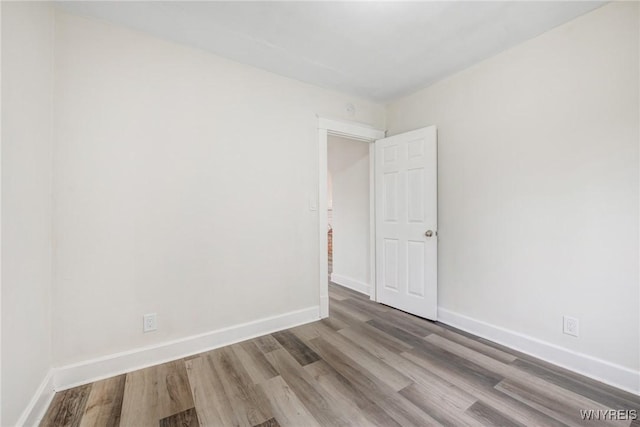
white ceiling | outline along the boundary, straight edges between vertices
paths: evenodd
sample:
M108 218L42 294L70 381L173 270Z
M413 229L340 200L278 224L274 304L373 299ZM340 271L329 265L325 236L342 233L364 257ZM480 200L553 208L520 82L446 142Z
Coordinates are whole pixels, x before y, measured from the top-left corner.
M384 102L419 89L598 7L605 2L398 2L247 2L139 1L130 2L75 1L57 3L71 13L93 17L146 32L162 38L198 47L234 60L302 81L375 100Z

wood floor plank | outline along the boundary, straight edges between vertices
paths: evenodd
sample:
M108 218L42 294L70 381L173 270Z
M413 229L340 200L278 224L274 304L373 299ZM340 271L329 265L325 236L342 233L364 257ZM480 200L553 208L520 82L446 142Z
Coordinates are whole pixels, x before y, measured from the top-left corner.
M397 365L397 359L404 359L399 356L399 352L381 344L377 341L370 339L370 337L362 333L358 330L354 328L347 328L337 332L370 354L399 370L408 376L406 372L402 367Z
M339 348L341 353L353 360L361 367L369 372L374 372L377 378L395 391L402 389L411 383L410 379L384 361L369 353L339 333L324 334L321 338L323 343L328 343L334 347ZM309 342L309 345L317 351L320 350L318 345L313 343L319 339L317 338Z
M117 427L120 423L120 419L124 395L126 375L118 375L120 376L110 378L93 383L87 402L85 411L80 424L81 427L101 426L108 427Z
M296 427L300 426L315 427L320 427L320 425L298 398L296 394L282 378L281 376L277 376L259 385L270 402L275 418L282 427Z
M383 360L401 372L413 382L421 385L430 395L442 400L448 401L446 403L464 410L478 400L473 395L446 381L436 375L394 352L377 345L364 337L348 329L340 332L350 339L356 344Z
M307 343L313 339L325 335L329 334L329 335L337 333L337 331L329 326L325 323L321 321L317 322L313 322L298 326L290 329L289 331L295 335L305 343Z
M208 355L210 364L217 373L225 393L228 397L238 425L250 427L263 423L273 417L271 407L266 397L260 388L256 387L248 374L230 347L224 347L215 351Z
M362 321L352 315L347 311L341 310L337 308L335 304L329 304L329 318L335 319L343 324L348 326L353 325L357 325L362 323Z
M329 302L332 303L338 301L344 301L350 298L346 297L336 296L335 294L331 293L329 295Z
M602 409L602 407L595 407L578 399L565 396L557 396L552 393L541 393L539 389L531 387L531 384L525 384L515 381L507 379L499 383L495 388L523 403L559 420L568 425L573 426L579 426L593 424L589 421L582 420L580 414L580 409ZM630 421L599 420L598 424L604 426L628 426Z
M549 382L542 378L516 368L510 364L506 364L454 342L434 334L424 339L433 343L463 359L471 360L483 368L510 380L506 383L512 387L512 391L509 395L524 402L522 394L512 392L516 388L533 393L542 400L556 406L552 403L562 399L562 407L575 416L579 415L579 410L584 408L606 410L610 408L583 395ZM566 418L559 412L557 418L563 420L573 420L573 417ZM540 406L530 405L546 413L550 413L542 410ZM555 409L547 408L555 414ZM495 387L500 390L505 391L504 388Z
M329 293L329 298L331 299L338 300L340 301L345 299L350 298L350 296L342 292L338 291L331 292L331 289Z
M55 393L51 402L40 423L40 426L45 427L53 426L54 420L60 410L60 409L65 402L65 394L63 390L59 392Z
M483 427L480 422L465 413L466 407L461 407L455 404L450 400L446 399L442 399L437 395L433 395L430 391L418 384L413 384L400 391L400 394L432 417L444 426L457 427L457 426L476 427Z
M206 426L239 425L231 408L230 400L224 391L224 387L216 371L211 365L209 359L208 354L202 354L185 362L194 400L200 426Z
M434 419L403 397L373 374L330 344L322 338L316 338L312 343L325 362L353 384L360 392L368 395L387 413L403 426L423 426L440 425Z
M76 427L80 425L81 421L92 386L92 384L88 384L66 390L56 395L40 426L53 427Z
M272 418L268 420L253 427L279 427L281 426L278 422L276 418Z
M310 373L317 382L332 395L339 396L339 401L347 404L341 408L349 413L349 418L357 425L362 425L369 424L382 427L402 427L392 417L385 412L371 399L365 394L360 392L351 382L336 371L323 360L320 360L304 367L305 370ZM355 405L360 411L353 411Z
M514 420L528 426L562 427L566 425L558 420L507 395L499 392L483 381L479 381L474 377L460 371L452 365L447 364L446 359L433 358L421 353L412 352L401 353L401 355L421 367L463 390L487 404L499 412L509 413Z
M184 360L175 361L128 373L126 377L121 420L122 425L149 426L157 426L159 420L194 407L194 403Z
M419 336L397 327L387 322L377 319L373 319L365 322L370 326L375 328L385 333L389 336L392 336L404 343L408 346L412 348L420 345L424 342L422 340L426 335ZM427 335L431 333L427 333Z
M430 342L426 341L409 352L412 354L418 354L440 362L442 364L454 369L463 375L486 387L492 387L505 378L503 376L479 364L474 360L467 359L444 349Z
M371 319L376 315L349 305L345 304L346 300L341 301L335 300L337 301L331 301L330 307L330 311L341 313L342 317L351 318L359 322L363 322Z
M329 295L333 297L341 297L341 299L348 298L354 298L361 299L369 301L370 299L369 295L364 294L353 290L330 282L329 285Z
M372 326L367 323L363 323L359 325L354 325L347 328L344 328L338 332L345 336L349 335L350 336L357 335L364 338L364 341L370 342L374 342L378 345L398 353L412 349L412 346L406 342L392 335L390 335L379 329Z
M263 382L278 375L277 371L274 369L254 342L250 341L246 341L239 344L235 344L231 346L232 350L255 384Z
M582 384L587 385L604 393L609 394L627 402L633 407L637 407L640 406L640 396L631 393L593 379L568 370L561 367L525 354L518 355L518 362L525 362L561 376L572 379ZM522 366L517 363L512 363L512 365L517 366L522 370L524 370Z
M343 322L336 318L334 318L328 317L321 320L320 322L327 325L328 326L332 329L336 331L338 331L345 328L349 326L347 323Z
M473 349L455 342L437 334L433 334L425 338L425 341L433 344L445 351L465 359L470 360L482 367L503 377L511 377L527 379L531 376L514 368L509 364L488 356Z
M183 411L168 417L164 418L159 421L159 427L199 427L199 424L195 408L190 408L190 409Z
M251 340L257 347L262 353L267 353L282 348L282 347L273 336L269 335L263 335L265 336L258 337Z
M515 421L506 415L497 411L496 410L480 401L478 401L465 411L466 413L478 421L484 426L499 427L505 427L509 426L518 427L527 427L522 424Z
M612 392L610 387L597 382L581 380L575 375L568 375L531 362L520 359L516 359L510 365L537 377L600 403L610 408L620 410L636 410L640 414L640 397L635 397L630 394Z
M384 313L378 313L375 318L390 323L399 328L418 336L423 337L433 333L437 333L442 332L443 328L439 325L431 321L397 310L390 310Z
M382 304L379 304L370 300L366 300L355 298L348 298L348 299L341 301L344 305L349 306L360 311L364 313L370 313L381 314L386 313L390 310L393 310L390 307Z
M449 340L465 346L502 362L506 363L510 363L518 359L516 356L512 354L485 344L477 340L461 334L460 331L447 327L443 327L441 331L435 334L438 335Z
M290 353L299 364L303 366L316 361L320 359L318 355L298 338L292 331L282 331L281 332L273 333L272 335L282 346L285 349Z
M347 426L351 424L348 418L336 410L339 406L339 402L337 402L335 397L325 392L314 380L286 350L276 350L265 355L268 359L280 373L283 379L293 391L297 397L318 422L324 426Z

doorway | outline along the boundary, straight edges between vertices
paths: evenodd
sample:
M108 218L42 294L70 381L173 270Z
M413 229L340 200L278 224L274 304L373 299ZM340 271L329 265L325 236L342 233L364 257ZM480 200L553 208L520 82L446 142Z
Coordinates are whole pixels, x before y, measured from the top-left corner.
M368 143L369 155L369 239L370 299L433 320L437 319L437 132L435 125L385 138L385 132L360 124L319 118L318 135L319 161L318 223L319 243L319 318L326 318L329 314L329 264L328 239L332 237L332 249L336 248L335 234L329 232L328 189L328 146L330 137L339 137ZM335 279L335 254L332 250L332 274Z
M328 229L328 272L330 282L370 296L371 272L370 245L375 242L370 242L370 158L368 142L330 135L328 141L327 205Z
M363 124L323 118L319 118L318 125L319 184L318 191L318 219L319 259L319 297L320 307L319 318L326 318L329 314L329 304L328 287L329 281L328 232L329 228L328 213L328 151L329 137L340 137L367 143L369 154L369 231L368 236L369 242L375 242L374 199L374 161L375 151L373 141L384 138L385 132ZM375 251L374 244L370 244L368 257L369 261L370 293L370 298L375 301Z

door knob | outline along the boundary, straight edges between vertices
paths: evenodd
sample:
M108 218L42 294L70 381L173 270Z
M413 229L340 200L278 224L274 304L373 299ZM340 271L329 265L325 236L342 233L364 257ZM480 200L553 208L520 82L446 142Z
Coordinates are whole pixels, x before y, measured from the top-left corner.
M433 232L432 230L428 230L425 232L425 236L427 237L431 237L433 236Z

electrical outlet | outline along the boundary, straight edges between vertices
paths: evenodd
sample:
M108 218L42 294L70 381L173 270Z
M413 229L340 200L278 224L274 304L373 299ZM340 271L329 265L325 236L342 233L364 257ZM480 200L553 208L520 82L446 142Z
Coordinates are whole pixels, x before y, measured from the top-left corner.
M149 332L157 330L157 314L155 313L148 313L150 314L145 314L143 317L143 332Z
M568 316L563 316L563 333L571 336L578 337L579 335L579 319Z

